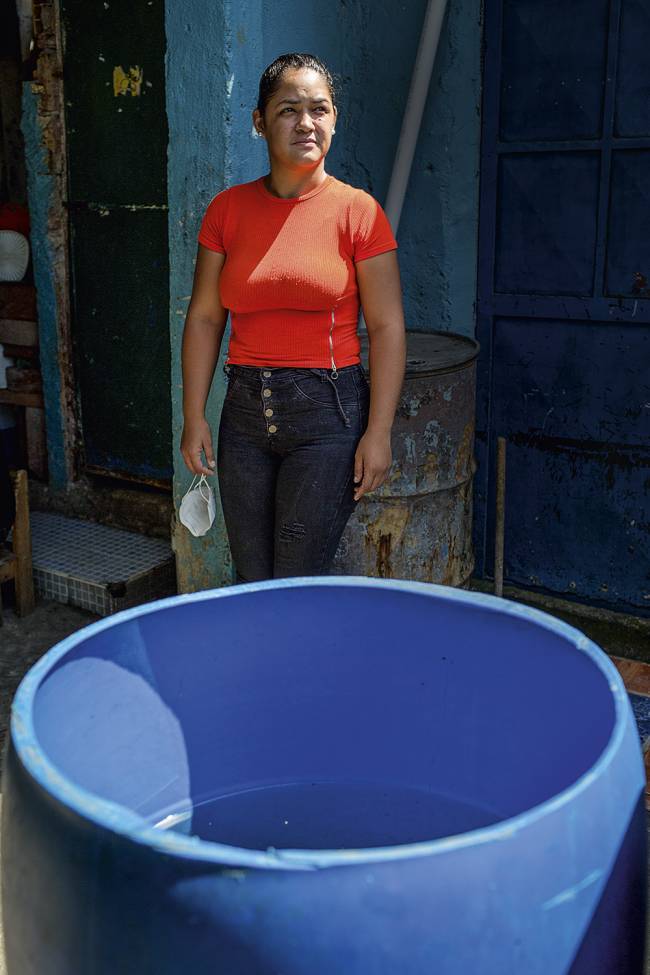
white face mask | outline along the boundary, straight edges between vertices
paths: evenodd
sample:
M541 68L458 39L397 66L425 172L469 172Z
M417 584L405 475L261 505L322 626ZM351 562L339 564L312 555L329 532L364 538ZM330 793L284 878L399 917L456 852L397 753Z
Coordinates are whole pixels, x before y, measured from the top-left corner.
M189 530L193 536L198 537L205 535L214 522L216 507L214 492L208 483L205 475L201 475L198 485L194 486L197 476L196 474L182 500L179 509L179 520Z

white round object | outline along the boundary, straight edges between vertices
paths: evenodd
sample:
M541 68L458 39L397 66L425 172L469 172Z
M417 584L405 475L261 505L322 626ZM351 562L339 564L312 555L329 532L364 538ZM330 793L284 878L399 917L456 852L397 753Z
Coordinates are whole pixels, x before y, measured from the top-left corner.
M0 281L21 281L27 269L29 261L29 242L23 234L12 230L0 230Z

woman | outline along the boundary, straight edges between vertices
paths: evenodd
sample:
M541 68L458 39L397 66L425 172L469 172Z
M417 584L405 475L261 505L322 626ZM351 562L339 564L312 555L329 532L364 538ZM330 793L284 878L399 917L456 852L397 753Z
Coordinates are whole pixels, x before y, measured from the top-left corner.
M252 125L267 144L271 172L259 179L224 190L210 202L201 226L193 290L182 341L184 427L180 446L187 468L194 474L212 474L215 466L211 433L204 411L229 310L232 329L226 365L229 383L220 423L216 466L227 532L239 582L278 577L326 574L355 502L384 482L391 464L390 433L404 375L405 339L396 243L381 207L370 195L326 174L324 165L337 120L332 77L320 59L306 53L279 56L263 73ZM360 301L369 334L371 392L360 364L357 324Z

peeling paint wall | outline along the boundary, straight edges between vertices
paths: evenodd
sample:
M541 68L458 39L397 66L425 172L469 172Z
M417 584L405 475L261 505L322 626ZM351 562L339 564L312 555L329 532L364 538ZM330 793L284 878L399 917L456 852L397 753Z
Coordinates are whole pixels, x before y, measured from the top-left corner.
M213 195L225 187L227 133L230 113L227 86L229 74L226 5L192 0L181 4L168 0L166 7L167 61L167 108L169 131L168 168L172 422L174 477L174 506L176 511L191 480L180 453L180 439L182 431L182 390L180 352L183 325L191 291L198 228L203 210ZM231 579L229 550L222 518L219 512L215 529L202 539L194 539L175 519L172 531L172 544L176 553L179 591L192 591L229 583ZM215 438L223 391L222 374L218 366L207 410Z
M36 47L39 53L33 81L23 83L22 123L28 179L28 194L31 224L30 236L38 306L40 359L43 387L50 487L63 490L73 475L77 427L72 368L67 261L68 240L67 221L64 205L66 181L65 148L61 55L55 3L50 2L35 3Z
M275 57L287 51L310 51L322 57L340 78L339 121L327 168L337 177L368 190L384 203L427 1L375 6L370 0L339 0L328 5L247 0L241 3L186 0L182 5L167 0L167 105L170 131L169 172L173 421L176 506L191 480L178 451L182 426L180 360L182 326L190 294L199 218L212 196L226 186L255 178L269 169L265 143L252 135L251 113L256 101L259 74ZM474 336L477 260L481 13L481 0L457 0L448 7L399 232L400 258L408 329L418 331L446 329ZM193 540L183 528L175 532L180 586L185 590L229 583L232 577L225 531L220 514L216 528L205 540ZM224 383L220 365L216 372L207 414L215 437Z
M38 304L40 359L43 383L46 424L49 474L51 481L58 485L66 484L67 476L61 408L61 377L58 365L57 307L54 274L55 261L48 233L48 216L54 193L54 178L49 170L46 151L42 139L42 130L38 116L38 87L26 82L23 86L22 113L22 127L28 172L31 230L30 235L35 282L37 290Z

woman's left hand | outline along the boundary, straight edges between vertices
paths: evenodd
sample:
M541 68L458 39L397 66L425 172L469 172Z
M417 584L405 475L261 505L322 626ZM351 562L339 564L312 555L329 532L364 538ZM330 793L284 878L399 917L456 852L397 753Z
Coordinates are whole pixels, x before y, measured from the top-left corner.
M390 434L377 433L367 430L360 440L356 450L354 468L354 500L358 501L363 495L376 489L385 481L391 465L392 459Z

